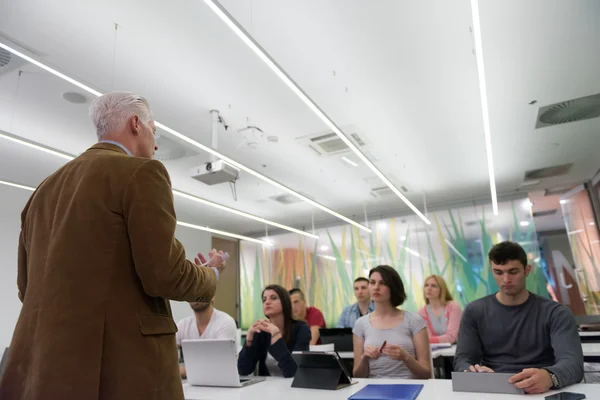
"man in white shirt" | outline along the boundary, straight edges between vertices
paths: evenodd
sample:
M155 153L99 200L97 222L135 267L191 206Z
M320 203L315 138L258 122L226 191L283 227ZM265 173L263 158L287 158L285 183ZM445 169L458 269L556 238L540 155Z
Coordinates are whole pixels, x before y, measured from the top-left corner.
M183 319L177 323L178 331L176 335L177 346L181 346L182 340L203 339L227 339L236 340L237 330L236 324L233 318L226 313L214 308L214 298L209 302L189 302L190 306L194 312L194 315ZM180 372L183 379L186 375L185 367L181 366Z

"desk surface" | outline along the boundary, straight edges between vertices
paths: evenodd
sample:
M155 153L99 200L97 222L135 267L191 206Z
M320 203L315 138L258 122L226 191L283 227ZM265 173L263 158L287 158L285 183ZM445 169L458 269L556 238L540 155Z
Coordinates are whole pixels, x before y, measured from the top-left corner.
M452 382L448 380L427 380L369 379L357 379L358 383L336 391L292 388L291 385L293 378L281 378L269 377L266 381L253 384L243 388L226 388L196 387L184 384L185 400L280 400L284 398L288 400L304 400L309 398L313 400L346 399L367 384L423 384L424 387L417 400L443 399L448 400L484 400L519 399L523 396L517 395L470 393L452 392ZM585 394L588 399L600 399L600 384L577 384L564 389L568 391ZM555 391L540 395L528 395L526 399L543 399Z
M584 357L595 357L600 356L600 343L581 343ZM456 349L456 345L454 345L450 348L442 349L432 351L432 358L443 357L454 357ZM343 358L341 354L339 355Z

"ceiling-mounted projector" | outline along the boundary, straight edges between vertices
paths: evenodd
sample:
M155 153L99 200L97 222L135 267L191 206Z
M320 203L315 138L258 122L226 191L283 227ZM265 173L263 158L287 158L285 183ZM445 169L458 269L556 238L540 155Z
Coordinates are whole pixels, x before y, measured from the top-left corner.
M236 181L239 175L239 170L221 160L218 160L205 163L197 167L192 168L191 173L192 178L208 185L213 185L223 183Z

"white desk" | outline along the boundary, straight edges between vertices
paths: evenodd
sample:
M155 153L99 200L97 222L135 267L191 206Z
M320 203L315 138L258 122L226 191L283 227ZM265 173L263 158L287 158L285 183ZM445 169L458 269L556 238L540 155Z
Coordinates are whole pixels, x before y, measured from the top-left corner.
M600 343L581 343L582 348L584 357L595 357L600 356ZM432 358L445 357L454 357L456 350L456 345L454 345L450 348L442 349L432 351Z
M402 383L423 384L424 387L417 400L432 400L436 399L453 400L489 400L524 399L521 395L490 394L453 392L451 380L425 380L427 381L388 379L357 379L358 383L336 391L292 388L292 378L281 378L269 377L266 381L253 384L243 388L225 388L195 387L184 384L185 400L280 400L284 398L288 400L327 400L334 399L345 400L367 384L397 384ZM579 384L568 387L565 391L584 393L588 399L600 399L600 384ZM551 392L540 395L527 395L527 399L543 399L548 395L557 392Z
M599 337L600 340L600 331L580 331L579 334L580 337Z

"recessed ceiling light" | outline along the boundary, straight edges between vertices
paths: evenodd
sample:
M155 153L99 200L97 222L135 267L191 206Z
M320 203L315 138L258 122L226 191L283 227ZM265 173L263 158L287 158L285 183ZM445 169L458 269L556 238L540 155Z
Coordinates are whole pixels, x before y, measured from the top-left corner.
M588 223L590 224L588 225L594 226L595 224L596 223L592 221Z
M357 167L358 165L357 163L348 158L344 156L342 156L341 159L347 164L352 167Z
M226 25L258 56L315 114L319 118L354 152L356 156L370 168L405 204L427 224L431 224L428 218L415 207L374 164L323 111L291 78L274 60L248 33L230 14L217 0L205 0L205 2Z
M561 204L564 204L568 203L568 200L564 199L562 199L558 202Z
M71 103L78 104L83 104L87 102L87 98L83 95L79 93L75 92L66 92L62 94L63 99Z
M328 251L329 249L329 247L325 245L323 245L320 247L321 251Z
M257 172L252 169L229 158L213 149L198 142L167 126L155 120L156 127L165 131L185 142L218 158L225 162L291 194L316 207L336 217L365 231L370 233L371 229L338 213L331 209L311 199L268 177ZM29 55L12 47L0 42L0 47L25 60L64 80L76 86L97 97L101 96L102 93L48 66ZM353 147L354 145L350 142Z
M521 221L520 224L520 226L525 227L529 226L530 224L530 222L528 221Z

